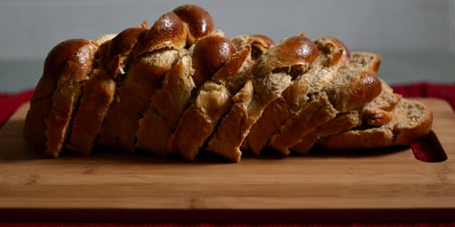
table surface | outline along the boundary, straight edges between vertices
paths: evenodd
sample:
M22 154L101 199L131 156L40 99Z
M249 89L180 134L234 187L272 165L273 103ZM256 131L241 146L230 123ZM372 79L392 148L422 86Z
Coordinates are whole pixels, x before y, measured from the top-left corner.
M423 81L427 81L449 83L455 82L455 54L433 53L427 52L423 53L381 53L383 60L378 76L390 84L402 84ZM44 59L36 60L24 60L8 61L0 60L0 91L5 92L13 92L22 90L36 86L42 72Z

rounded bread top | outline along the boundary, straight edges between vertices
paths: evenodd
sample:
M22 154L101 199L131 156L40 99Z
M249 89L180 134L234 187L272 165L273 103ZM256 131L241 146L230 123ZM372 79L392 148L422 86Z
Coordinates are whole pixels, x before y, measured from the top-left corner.
M104 64L108 72L115 77L118 74L120 65L122 60L122 57L127 56L131 53L135 45L141 37L141 36L145 35L146 25L142 24L141 26L128 28L119 33L116 37L113 38L107 47L106 52L104 58Z
M180 19L176 14L172 12L168 12L160 17L153 25L139 42L134 50L134 56L136 57L145 53L164 48L180 49L186 46L186 38L187 34L183 23Z
M75 83L85 79L93 67L93 62L97 48L90 40L84 39L70 39L60 43L51 50L47 56L44 65L43 75L40 80L36 88L32 101L52 94L55 90L57 86L63 86L67 84Z
M173 11L185 24L187 28L187 40L189 45L191 45L197 41L197 40L209 35L214 31L215 27L213 20L209 13L204 9L198 6L194 5L183 5L173 10Z
M319 52L317 47L311 40L304 36L304 34L299 35L290 37L282 41L277 45L272 47L261 57L260 62L258 66L258 75L264 75L272 71L277 69L286 68L290 69L293 67L298 66L303 67L302 71L303 70L308 68L310 63L314 61L319 55Z
M223 66L226 61L229 60L236 51L235 45L228 39L217 35L212 35L204 38L198 41L195 45L193 49L192 57L193 63L193 67L195 71L193 78L197 86L201 84L205 81L211 78L216 71Z
M317 46L320 52L327 55L328 57L326 64L326 66L331 67L341 67L345 65L349 62L350 56L350 52L346 46L339 40L335 38L331 37L322 37L320 38L315 40L314 42Z

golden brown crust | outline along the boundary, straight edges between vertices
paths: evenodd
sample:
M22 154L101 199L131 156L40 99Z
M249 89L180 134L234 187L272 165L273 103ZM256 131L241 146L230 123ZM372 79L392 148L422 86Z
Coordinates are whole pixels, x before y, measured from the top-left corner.
M292 69L292 67L299 67L298 71L306 71L308 68L310 63L314 61L319 55L319 52L316 45L309 39L304 36L304 33L299 35L290 37L284 40L278 45L272 47L265 54L261 56L261 60L258 66L258 70L256 73L259 75L265 75L273 70L282 69L286 69L289 73Z
M27 114L23 131L24 138L37 149L42 150L46 148L46 143L47 139L45 135L47 128L44 120L48 118L52 105L52 96L58 84L70 84L84 79L91 69L96 47L91 44L89 40L83 39L73 39L62 42L53 48L49 53L46 59L44 66L43 74L36 88L31 101L30 108ZM70 73L69 75L63 73Z
M195 44L192 55L193 65L195 72L193 78L196 86L200 86L202 83L211 78L216 71L223 66L223 64L237 51L234 45L229 39L216 35L211 35L213 36L208 36L200 40Z
M46 149L46 153L55 157L59 155L64 140L66 139L67 127L71 118L71 114L80 92L80 83L88 78L87 76L93 66L93 61L97 47L88 40L84 39L75 39L62 42L51 50L45 62L43 74L33 96L30 109L27 115L23 133L25 138L37 149Z
M337 100L340 102L335 102L334 104L337 109L343 112L343 110L349 110L358 108L370 102L380 94L382 90L382 85L380 81L377 77L375 72L369 71L364 71L359 74L356 79L352 81L349 85L348 89L350 94L347 102L344 100Z
M106 119L99 143L132 151L135 147L153 151L158 154L169 152L179 153L188 159L193 159L205 142L208 150L238 162L241 155L240 146L251 129L272 133L269 145L285 154L289 154L289 148L306 152L323 135L322 145L331 149L346 148L339 143L354 143L347 148L365 148L408 144L431 131L432 113L425 107L421 107L423 119L419 124L404 124L403 101L400 114L393 114L402 96L395 95L382 106L368 106L384 89L376 75L381 61L381 56L368 53L372 57L350 62L351 53L338 39L324 37L312 42L303 34L285 39L279 45L273 46L273 41L264 35L243 36L228 40L214 32L213 20L206 10L194 5L184 5L160 17L149 30L145 24L139 27L126 29L113 40L98 48L108 37L91 42L83 39L63 42L53 49L46 60L44 72L31 103L24 129L24 137L37 148L46 149L47 154L57 157L66 141L66 148L87 153L91 150L106 113ZM344 68L337 80L327 87L327 80L316 76L303 80L302 74L311 70L313 61L320 65L319 71ZM194 70L180 62L182 56L186 56ZM260 147L248 144L258 155ZM190 57L186 48L193 44ZM116 83L119 91L114 100ZM363 126L347 132L363 122ZM123 81L126 69L129 75ZM348 69L362 66L361 70ZM225 115L217 129L218 122Z
M74 83L84 79L91 70L96 47L87 39L72 39L61 42L50 51L45 61L44 66L43 74L36 88L31 101L32 102L48 96L52 95L58 85L61 86Z
M63 70L62 74L72 79L71 83L66 82L62 83L59 83L52 97L52 107L49 113L49 117L45 120L47 129L46 134L47 139L46 144L46 149L45 153L52 156L57 157L65 144L71 131L71 123L78 107L83 88L87 82L91 80L92 76L90 72L100 64L95 64L100 58L103 53L99 47L112 38L112 35L103 35L92 41L91 40L91 45L94 50L94 57L80 56L78 57L86 59L90 58L93 62L92 67L85 76L80 74L81 72L74 68L67 71ZM76 77L69 74L75 72ZM88 54L86 53L78 53L78 55Z
M98 48L92 42L83 47L76 53L77 59L67 61L66 65L63 69L57 83L57 88L77 83L88 79L87 76L90 72L92 70L96 52Z
M186 46L186 31L183 23L180 19L176 14L172 12L168 12L160 17L153 25L144 37L142 38L134 49L134 58L147 52L151 52L155 50L166 48L180 49Z
M204 9L198 6L194 5L183 5L173 10L174 13L184 22L187 29L187 41L189 45L191 45L203 37L207 36L213 32L215 28L213 20L209 13Z
M212 76L212 80L217 82L223 85L233 94L234 94L243 86L245 82L253 76L251 72L247 72L251 67L255 63L251 61L250 55L251 51L251 47L248 47L238 52L228 61L227 61L225 65ZM249 69L244 69L246 75L240 73L239 71L242 70L242 66Z
M115 80L121 72L122 58L128 56L132 51L134 47L140 38L144 35L147 30L146 24L142 24L141 26L128 28L119 33L117 36L112 39L107 48L106 53L104 59L104 65L107 70Z
M91 79L84 85L80 103L79 104L72 123L70 135L65 148L73 151L77 151L85 154L89 154L93 147L96 138L99 132L106 113L113 99L116 86L114 81L103 66L102 62L103 62L107 46L109 45L110 41L108 41L102 45L99 52L100 56L97 67L94 70L91 75Z

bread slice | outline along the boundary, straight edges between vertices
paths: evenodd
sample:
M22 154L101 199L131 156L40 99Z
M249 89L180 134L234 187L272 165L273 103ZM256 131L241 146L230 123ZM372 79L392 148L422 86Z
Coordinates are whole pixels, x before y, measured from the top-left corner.
M254 57L257 57L273 44L271 40L265 36L257 35L250 36L244 35L232 39L236 44L238 52L209 80L202 85L193 102L182 117L177 128L170 139L168 148L171 153L178 153L188 159L194 159L204 142L212 133L214 128L218 121L225 113L232 104L231 98L245 83L252 75L251 70L254 63ZM204 130L194 131L195 125ZM256 50L255 56L252 55L253 45Z
M248 148L258 156L261 150L265 147L270 138L279 130L281 126L301 108L308 100L310 95L321 89L332 80L338 68L344 65L348 62L350 54L347 48L337 39L327 37L323 37L314 41L321 53L315 61L311 64L310 69L304 74L298 78L283 92L283 96L278 98L267 107L260 118L252 127L247 138L243 144L247 144Z
M112 39L115 35L110 34L101 36L92 42L97 48L94 62L92 72L88 74L86 79L70 85L58 87L57 88L52 99L52 108L49 114L49 117L46 122L47 124L47 129L46 134L48 138L55 138L52 140L48 140L46 153L51 155L57 157L69 137L72 130L72 124L74 117L78 111L77 110L81 101L83 90L85 86L89 85L89 90L91 87L90 83L96 74L98 74L99 70L98 64L96 64L99 60L104 48L99 48Z
M120 86L120 82L124 79L129 66L133 58L133 50L138 41L142 39L148 31L147 21L144 21L142 24L136 27L131 27L124 30L114 37L108 45L104 57L104 62L103 60L104 67L112 78L118 83L117 86Z
M83 153L88 154L92 149L110 105L114 98L116 87L116 80L118 84L124 76L131 58L131 53L134 46L147 28L145 21L141 26L126 29L117 35L111 40L106 41L100 48L100 54L95 68L92 72L91 79L83 88L81 99L73 120L69 138L65 148Z
M176 64L172 68L165 77L163 87L153 96L149 108L140 121L140 126L137 132L138 141L136 147L149 151L156 154L163 155L167 153L170 136L174 131L181 116L191 101L192 94L196 91L202 81L208 78L228 60L235 51L234 45L227 39L216 33L199 40L191 50L191 55L185 56Z
M58 157L66 141L71 130L71 122L74 116L74 114L80 100L82 90L86 83L92 78L92 74L90 73L82 75L81 72L76 72L71 76L71 72L64 72L61 74L68 76L69 80L67 83L58 84L52 97L52 102L48 117L45 121L46 125L46 149L45 153L52 156ZM99 57L99 46L113 37L113 35L104 35L90 42L92 43L94 51L94 57L87 56L87 53L79 53L78 57L83 61L87 61L89 59L92 61L90 71L92 71L96 65L94 63ZM70 77L78 74L82 77L77 78L75 77L70 78ZM74 68L72 72L82 70Z
M164 75L179 58L187 52L184 48L186 44L187 35L183 23L178 16L170 11L159 18L132 50L134 59L130 63L128 74L121 84L116 97L113 101L103 123L98 142L102 145L118 148L129 151L133 151L136 140L136 132L138 128L138 123L143 114L147 109L152 96L161 86Z
M139 122L139 127L137 133L136 131L137 141L135 147L141 149L149 151L155 154L162 155L166 154L169 137L182 113L190 100L192 92L195 86L192 76L194 72L192 65L191 57L187 55L181 58L167 73L164 80L162 89L152 96L152 101L148 109L144 114L143 118Z
M101 56L97 60L96 65L90 76L91 78L81 90L81 95L79 104L77 108L74 108L74 117L72 121L67 143L65 145L66 149L83 153L88 155L92 148L93 144L105 115L113 98L115 87L115 83L104 68L102 62L107 43L106 43L100 47L99 53Z
M301 142L291 147L291 150L305 154L310 150L320 137L322 137L337 134L347 131L364 123L369 125L380 126L389 123L393 118L396 106L401 99L400 95L393 93L393 89L388 86L383 80L380 80L382 85L382 90L380 95L360 109L338 114L335 118L326 123L304 137Z
M375 99L371 102L365 105L361 110L362 120L365 121L369 125L376 126L380 126L389 123L393 119L394 113L395 108L401 99L401 95L392 92L394 90L383 81L381 79L382 87L382 91L380 95Z
M235 161L239 161L241 156L240 146L254 123L260 118L265 108L276 99L280 97L283 91L291 84L292 80L298 77L308 70L310 64L318 57L319 53L315 44L302 34L284 40L279 44L269 49L265 54L261 56L255 70L255 78L246 83L244 87L233 98L234 103L228 113L221 122L210 140L206 149L217 154Z
M212 134L213 130L219 119L223 116L230 106L232 97L251 76L251 69L253 65L251 58L251 48L249 47L239 51L219 70L214 74L210 80L204 82L191 105L185 111L169 141L169 151L172 153L177 153L190 160L194 159L207 138ZM198 130L193 129L198 128Z
M431 129L433 119L431 111L422 103L415 101L406 99L402 99L399 103L397 107L394 119L389 123L379 127L367 126L360 126L360 127L343 133L322 138L319 142L322 148L332 150L357 149L373 148L400 145L408 145L429 133Z
M66 132L66 125L74 102L76 101L73 94L79 92L65 92L61 89L70 86L73 88L80 82L88 79L88 76L93 67L93 63L97 47L90 41L86 39L71 39L63 42L54 47L49 53L46 59L44 66L43 74L36 88L31 101L30 108L27 114L23 131L24 138L36 149L41 150L46 150L46 153L55 157L59 155L61 147L61 143L64 139ZM57 125L59 129L49 135L46 134L48 127L53 125ZM53 108L58 109L62 109L65 111L60 114L54 110L51 114ZM57 116L64 115L64 120L59 121ZM60 107L58 102L64 102L65 106ZM69 93L68 97L65 93Z
M315 94L314 102L322 102L322 105L309 103L305 105L294 115L282 125L278 133L273 136L268 145L286 155L290 153L289 148L298 143L308 134L312 131L336 117L337 113L341 112L345 112L359 108L370 102L380 94L381 90L381 83L376 75L381 59L379 55L361 52L355 52L352 55L348 64L338 70L333 80L319 92ZM319 107L313 110L313 105Z

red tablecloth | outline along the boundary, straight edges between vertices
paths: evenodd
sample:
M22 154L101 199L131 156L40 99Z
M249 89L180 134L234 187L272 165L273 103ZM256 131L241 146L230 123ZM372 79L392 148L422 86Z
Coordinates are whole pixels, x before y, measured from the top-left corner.
M30 100L32 96L33 92L33 89L29 89L31 90L28 90L16 93L9 94L3 93L0 92L0 129L3 125L16 110L18 108L24 103Z
M395 92L399 93L406 97L435 97L447 100L455 111L455 84L443 84L429 83L425 82L411 85L401 85L393 86ZM0 93L0 128L7 120L21 104L27 102L31 97L33 93L33 89L21 92L9 94ZM299 224L285 224L275 223L273 224L259 224L254 226L273 227L282 227L287 226L291 227L304 226L312 227L327 226L349 226L354 227L367 226L374 227L391 226L401 227L414 226L425 227L434 226L443 227L448 226L455 227L455 223L372 223L357 224L355 223L339 224L307 224L303 225ZM221 224L223 225L204 223L187 225L168 223L162 224L139 224L143 226L180 227L181 226L197 226L204 227L225 226L242 227L250 226L253 224ZM107 223L99 224L87 223L82 225L91 227L106 226L110 226L114 227L119 226L131 226L127 224L119 224ZM50 224L36 223L32 223L28 224L0 224L2 226L34 226L38 227L47 226ZM80 225L82 224L63 223L58 224L52 224L52 226L66 227ZM419 149L419 145L415 145L412 149Z

